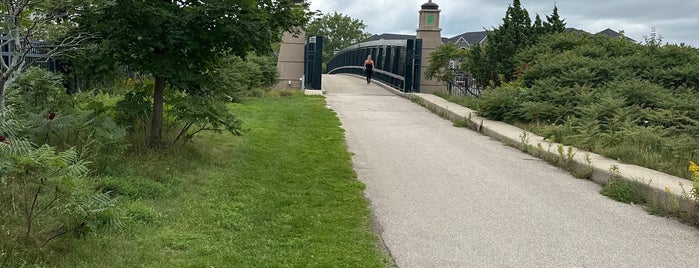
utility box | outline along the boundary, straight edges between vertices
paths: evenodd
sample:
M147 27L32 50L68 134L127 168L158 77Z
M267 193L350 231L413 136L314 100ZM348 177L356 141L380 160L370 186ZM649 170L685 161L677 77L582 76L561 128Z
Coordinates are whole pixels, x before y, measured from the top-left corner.
M306 41L305 50L305 54L304 81L303 81L305 89L316 90L321 90L322 77L323 45L323 36L309 36Z

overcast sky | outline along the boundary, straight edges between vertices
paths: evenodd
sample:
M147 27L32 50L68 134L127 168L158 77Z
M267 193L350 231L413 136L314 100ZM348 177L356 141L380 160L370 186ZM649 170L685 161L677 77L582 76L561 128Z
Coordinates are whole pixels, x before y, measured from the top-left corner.
M616 31L624 30L626 36L638 41L643 41L645 36L649 36L654 26L657 34L663 36L663 43L683 43L699 48L699 0L529 0L521 0L522 5L529 13L532 18L538 13L545 21L545 15L551 15L555 2L558 7L559 15L564 18L567 26L595 33L609 28ZM363 21L368 26L366 31L373 34L389 33L400 34L414 34L418 24L418 10L428 0L310 0L312 10L319 10L323 13L338 12ZM466 32L479 31L496 27L501 24L507 8L513 0L432 0L440 6L442 36L451 37Z

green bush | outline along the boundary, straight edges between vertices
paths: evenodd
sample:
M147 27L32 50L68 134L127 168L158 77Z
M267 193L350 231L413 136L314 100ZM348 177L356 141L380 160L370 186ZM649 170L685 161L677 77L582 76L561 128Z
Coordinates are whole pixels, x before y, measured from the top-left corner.
M228 110L227 103L215 100L207 95L189 95L174 99L172 112L177 122L183 124L182 128L173 140L173 145L180 141L183 143L189 141L196 135L204 131L213 131L218 132L227 131L235 135L240 135L241 125L240 120Z
M161 219L161 215L152 208L140 201L134 201L126 204L124 210L126 216L128 220L132 223L144 225L155 225L159 224Z
M126 130L115 123L112 119L109 111L115 100L104 95L86 93L67 94L62 84L61 76L39 68L31 68L18 79L8 98L8 103L17 114L16 124L12 131L12 138L26 140L34 144L40 145L47 144L61 151L71 148L75 148L82 158L92 162L94 169L101 170L111 162L115 161L129 146L126 140Z
M276 61L275 57L262 55L250 54L245 59L235 56L229 56L223 57L216 62L215 69L210 72L208 82L204 84L204 88L208 88L209 91L223 91L224 95L235 101L240 99L258 88L266 88L275 84L277 78Z
M129 146L126 129L117 125L110 117L100 115L93 111L76 110L69 114L52 113L48 115L38 114L25 114L22 123L24 127L20 134L21 137L25 137L35 144L47 144L62 150L74 147L82 157L91 162L94 169L101 170L120 157Z
M62 113L68 113L73 109L74 103L73 97L68 94L62 83L62 78L59 74L53 73L47 70L35 67L31 67L20 76L8 91L7 102L10 105L16 107L26 114L38 114L40 113L47 114L51 112Z
M151 116L152 110L152 92L150 89L152 85L137 87L131 91L126 93L121 100L117 102L114 109L115 117L115 121L120 125L125 126L131 130L141 122L147 122Z
M609 157L659 170L682 177L690 177L685 167L687 160L698 161L699 151L699 50L690 47L670 45L662 46L646 46L627 42L622 39L572 33L545 35L534 45L524 50L515 57L519 65L518 79L511 83L499 87L486 89L476 106L480 115L528 127L534 132L546 137L555 136L557 141L603 154Z
M58 238L71 234L76 234L100 230L107 228L117 228L121 226L122 215L116 206L116 200L106 195L90 191L86 177L88 169L84 160L80 159L76 151L72 149L58 152L55 148L45 145L35 149L28 143L23 143L14 139L14 143L0 145L0 219L0 252L17 252L17 255L8 255L7 258L18 256L22 259L41 260L41 251ZM21 260L8 260L11 265ZM26 147L21 149L10 149L19 146Z
M524 98L526 89L516 85L510 84L506 84L500 87L489 89L484 92L479 101L479 114L486 117L496 120L507 121L517 121L516 111L519 107L519 105Z

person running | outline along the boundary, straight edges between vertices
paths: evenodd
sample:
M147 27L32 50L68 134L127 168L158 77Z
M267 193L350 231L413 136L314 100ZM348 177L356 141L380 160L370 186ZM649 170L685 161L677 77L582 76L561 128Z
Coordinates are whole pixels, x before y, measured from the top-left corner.
M364 63L364 70L366 74L367 85L368 84L370 84L373 73L374 63L371 55L368 55L367 58Z

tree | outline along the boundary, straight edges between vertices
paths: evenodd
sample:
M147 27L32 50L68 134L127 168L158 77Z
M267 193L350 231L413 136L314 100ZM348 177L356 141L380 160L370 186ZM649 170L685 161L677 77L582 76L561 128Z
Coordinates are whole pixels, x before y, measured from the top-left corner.
M547 29L546 33L561 33L565 31L565 28L566 24L564 19L561 19L558 13L558 8L554 4L554 7L553 12L551 16L547 16L547 22L545 25L546 30Z
M3 37L0 41L0 47L7 48L2 50L11 56L0 61L0 111L5 109L7 91L14 82L36 59L30 59L29 54L44 53L46 57L38 60L46 60L51 57L58 57L66 51L78 48L88 39L93 36L80 32L74 32L70 35L62 34L73 26L68 19L85 6L89 5L91 1L66 0L37 0L33 1L27 0L20 1L8 0L2 0L0 10L4 15L2 19L4 31Z
M366 41L371 35L363 31L366 27L363 21L355 19L340 13L335 12L332 14L324 14L323 16L314 18L307 27L307 35L320 35L324 37L323 52L323 62L326 63L332 58L335 50L339 50L354 44Z
M503 20L503 24L489 32L488 37L488 48L486 51L486 59L493 70L490 72L488 80L492 80L497 84L512 80L514 76L514 70L515 66L514 57L519 50L533 43L531 20L526 9L522 8L519 0L514 0L511 6L508 7L505 18ZM501 81L497 75L503 75L505 81Z
M425 72L426 79L431 79L435 78L439 81L453 81L455 78L455 73L447 67L452 67L456 69L461 66L457 66L466 59L468 53L466 49L462 49L453 43L440 45L431 56L429 61L429 65ZM451 63L455 66L450 66Z
M565 29L565 23L560 18L557 7L554 7L553 14L546 17L548 22L543 22L540 16L537 15L533 24L526 9L521 6L521 1L514 0L512 4L509 6L503 19L503 24L488 33L488 42L487 47L483 47L477 46L471 49L467 64L470 72L478 82L483 85L491 82L496 85L514 80L515 78L517 66L514 58L516 54L531 45L536 43L541 36L546 34L563 32Z
M76 19L80 28L98 34L101 38L97 52L104 64L115 64L152 75L155 79L151 127L149 141L152 146L162 144L163 107L166 87L177 90L188 96L201 96L206 95L201 86L212 63L221 55L231 54L243 57L250 51L266 52L271 50L270 44L280 41L282 32L291 31L306 24L310 15L307 11L308 5L289 0L163 0L153 1L131 0L115 0L102 2L93 6Z
M534 35L540 36L546 34L548 30L548 24L544 24L540 16L538 14L535 16L535 20L532 26L533 30L532 29Z
M479 44L472 47L469 50L468 56L464 62L462 66L463 69L472 75L478 85L488 85L489 79L492 75L490 74L491 70L486 64L485 56L487 47Z

